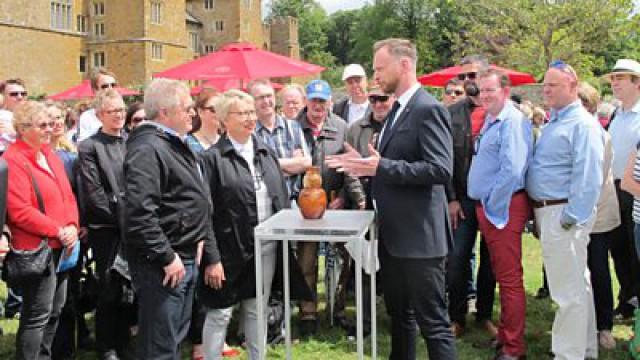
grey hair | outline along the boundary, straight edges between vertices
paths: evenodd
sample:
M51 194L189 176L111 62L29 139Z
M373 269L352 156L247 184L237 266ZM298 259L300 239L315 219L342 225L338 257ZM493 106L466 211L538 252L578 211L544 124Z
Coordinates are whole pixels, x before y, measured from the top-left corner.
M378 41L373 45L374 53L383 48L387 48L387 49L391 55L398 59L402 57L408 57L412 62L414 66L417 64L418 57L416 48L414 44L410 41L406 39L394 38L390 38Z
M216 115L222 123L226 122L230 107L241 102L245 102L249 103L253 105L254 101L253 97L246 93L242 91L236 89L232 89L225 92L216 98L214 102L214 107L216 110Z
M106 103L111 100L117 101L118 100L123 101L122 96L114 89L109 88L102 91L97 92L95 98L93 102L93 107L97 113L103 110Z
M265 78L260 78L262 79L256 79L249 82L247 86L247 92L251 95L253 96L254 89L255 87L260 85L265 86L272 89L275 93L275 91L272 84L270 80Z
M460 60L459 65L463 65L476 64L480 66L482 68L487 68L489 65L487 57L483 55L477 54L472 54L474 55L469 55L464 57Z
M293 83L286 85L280 92L281 97L285 95L287 92L292 91L297 91L301 96L303 100L306 99L306 92L303 86L297 83Z
M189 95L190 93L188 88L184 84L177 80L159 78L154 80L146 87L144 95L144 108L148 119L156 119L160 111L173 108L181 105L181 95Z

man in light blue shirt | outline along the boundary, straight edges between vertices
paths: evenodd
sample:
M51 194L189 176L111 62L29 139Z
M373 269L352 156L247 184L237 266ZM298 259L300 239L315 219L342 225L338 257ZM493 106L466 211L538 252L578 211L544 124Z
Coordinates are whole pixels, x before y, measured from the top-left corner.
M478 72L477 81L480 93L479 99L486 112L484 124L475 142L474 153L468 178L468 194L470 198L477 201L476 213L480 230L484 237L490 255L492 268L500 287L501 319L496 343L501 345L495 359L506 360L525 358L527 352L524 338L526 307L526 299L523 280L521 236L530 213L527 195L524 191L525 173L532 149L532 134L530 122L515 106L510 99L510 82L508 76L499 70L488 69Z
M598 350L593 299L587 262L587 247L595 216L595 209L603 180L604 136L599 126L581 104L578 98L578 78L572 67L560 61L554 61L545 75L543 93L545 104L551 108L550 122L543 130L541 136L536 144L526 179L526 188L531 199L539 229L545 268L547 273L551 297L558 306L552 331L552 350L556 359L573 360L597 357Z
M632 218L633 196L620 188L620 182L623 177L625 167L631 155L636 153L636 146L640 140L640 63L629 59L619 59L610 73L603 78L610 83L614 97L621 102L621 106L617 108L614 117L611 121L609 127L613 149L613 156L612 169L620 211L621 224L615 231L611 245L611 253L620 287L618 298L618 303L615 313L617 319L633 318L634 306L628 301L640 295L640 266L634 244L633 222Z

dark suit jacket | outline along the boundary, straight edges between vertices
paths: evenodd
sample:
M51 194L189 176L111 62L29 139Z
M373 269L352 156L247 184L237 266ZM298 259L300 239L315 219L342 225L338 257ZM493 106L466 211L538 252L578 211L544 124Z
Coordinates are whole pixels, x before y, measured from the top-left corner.
M452 245L452 237L447 209L445 186L451 180L453 171L453 148L449 114L445 108L423 89L419 89L411 98L393 126L390 134L384 134L383 142L378 145L381 158L372 186L378 214L379 234L380 242L392 256L408 258L434 258L446 256Z
M347 124L351 124L360 119L349 119L349 97L347 96L342 99L334 104L333 109L333 113L337 115L343 119ZM365 113L364 118L372 111L371 104L369 104Z

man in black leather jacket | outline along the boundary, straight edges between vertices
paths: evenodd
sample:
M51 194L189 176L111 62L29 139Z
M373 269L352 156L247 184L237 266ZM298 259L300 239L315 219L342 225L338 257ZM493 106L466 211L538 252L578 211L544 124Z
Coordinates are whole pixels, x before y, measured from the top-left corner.
M137 359L180 359L179 345L188 332L195 285L195 272L198 243L212 236L210 221L211 213L210 197L195 155L185 143L184 138L192 127L192 118L195 114L188 88L178 81L156 78L145 90L145 112L150 120L137 127L129 136L124 170L126 189L127 229L125 242L133 284L139 299L139 330L137 340Z

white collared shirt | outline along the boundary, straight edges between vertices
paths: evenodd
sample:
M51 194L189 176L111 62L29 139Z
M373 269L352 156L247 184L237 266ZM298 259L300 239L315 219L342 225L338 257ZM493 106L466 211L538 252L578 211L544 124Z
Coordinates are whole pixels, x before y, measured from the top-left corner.
M369 105L368 100L360 104L354 103L350 98L348 101L348 118L347 122L349 125L354 122L360 119L364 116Z
M624 112L621 107L617 110L614 118L609 127L609 132L611 136L614 155L613 156L612 168L614 179L622 179L625 168L631 154L636 152L636 147L640 140L640 100L630 109Z

